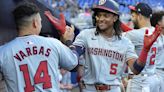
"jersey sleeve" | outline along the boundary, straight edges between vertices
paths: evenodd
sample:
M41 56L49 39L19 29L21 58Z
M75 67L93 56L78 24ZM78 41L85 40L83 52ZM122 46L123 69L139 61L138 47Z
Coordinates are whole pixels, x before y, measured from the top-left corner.
M88 30L83 30L85 31L80 32L77 36L73 44L73 45L82 47L83 48L87 47L86 46L86 40L85 35L86 37L85 32L86 31Z
M79 58L79 65L85 65L85 60L83 55L82 54Z
M126 47L127 45L126 57L126 61L127 61L133 58L138 58L137 54L136 54L134 46L130 40L127 40L127 44Z
M57 45L56 46L59 56L59 66L65 69L70 70L74 69L78 64L78 59L77 55L73 52L72 52L70 48L69 48L65 45L61 43L61 42L56 39L56 43L53 43Z
M138 37L138 32L136 32L136 30L128 31L128 32L125 32L123 33L124 36L130 39L131 41L134 45L137 45L139 42L138 40L140 40L139 38L141 37ZM137 40L137 39L139 39Z

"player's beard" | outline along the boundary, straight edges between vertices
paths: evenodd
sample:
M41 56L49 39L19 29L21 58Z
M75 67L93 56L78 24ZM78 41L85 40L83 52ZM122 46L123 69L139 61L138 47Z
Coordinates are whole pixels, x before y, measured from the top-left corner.
M139 25L137 20L135 21L133 21L134 27L134 29L139 29Z

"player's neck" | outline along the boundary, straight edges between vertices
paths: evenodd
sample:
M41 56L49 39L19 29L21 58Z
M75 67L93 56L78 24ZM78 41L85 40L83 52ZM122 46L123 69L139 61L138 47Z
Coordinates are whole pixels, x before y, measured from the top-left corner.
M151 27L151 25L150 21L141 21L139 27L140 28L147 27Z
M22 36L35 35L35 31L32 29L28 28L24 28L24 29L19 30L18 36L22 37L20 36Z
M101 31L101 36L102 34L105 38L109 38L113 37L114 31L113 27L109 29L102 32Z

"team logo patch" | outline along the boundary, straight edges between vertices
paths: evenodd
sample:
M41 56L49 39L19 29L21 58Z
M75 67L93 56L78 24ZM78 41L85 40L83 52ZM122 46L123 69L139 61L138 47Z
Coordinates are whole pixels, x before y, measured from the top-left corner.
M106 1L107 0L99 0L99 5L103 5Z

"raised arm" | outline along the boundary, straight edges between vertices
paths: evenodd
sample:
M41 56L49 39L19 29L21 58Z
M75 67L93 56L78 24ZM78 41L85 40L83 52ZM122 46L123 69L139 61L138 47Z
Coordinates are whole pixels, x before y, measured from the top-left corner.
M57 18L52 15L50 11L45 11L44 15L45 13L45 15L54 27L58 30L61 35L65 33L66 29L66 23L65 18L63 13L60 13L59 17L60 15L60 19Z
M52 15L49 11L45 11L45 15L51 23L57 30L58 28L59 33L61 33L62 40L65 44L71 48L71 50L79 56L83 54L85 49L85 48L78 46L74 46L72 45L72 41L74 36L71 36L75 34L73 33L74 31L74 27L73 26L69 27L71 26L66 26L65 19L63 14L60 14L60 18L58 20L56 17L52 16Z
M127 61L129 62L127 62L129 66L134 74L139 74L143 69L146 63L147 56L150 49L153 44L156 40L160 34L161 32L161 28L158 26L156 26L155 30L152 35L148 35L148 30L146 30L144 37L144 45L138 59L137 60L135 59L131 59Z

